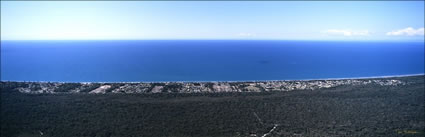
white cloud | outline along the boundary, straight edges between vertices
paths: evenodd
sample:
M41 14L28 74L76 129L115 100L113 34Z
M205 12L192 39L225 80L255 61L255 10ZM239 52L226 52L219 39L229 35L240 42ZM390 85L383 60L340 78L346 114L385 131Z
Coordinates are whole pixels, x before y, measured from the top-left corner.
M357 31L346 29L330 29L328 30L322 31L322 33L329 35L334 35L351 36L369 36L370 34L371 33L367 30L361 30Z
M238 36L243 37L253 37L257 35L253 33L252 33L239 33Z
M424 35L424 30L423 26L422 28L415 29L411 27L409 27L407 28L398 30L389 32L386 33L386 35L392 36L396 36L405 35L409 36Z

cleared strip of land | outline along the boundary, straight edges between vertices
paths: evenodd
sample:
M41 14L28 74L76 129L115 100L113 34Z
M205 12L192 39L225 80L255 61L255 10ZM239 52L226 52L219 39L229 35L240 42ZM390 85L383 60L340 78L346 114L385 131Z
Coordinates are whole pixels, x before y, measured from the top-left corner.
M391 86L404 85L409 83L401 80L404 77L390 77L388 78L377 78L355 79L322 80L304 80L282 81L268 81L234 82L170 82L148 83L139 82L125 83L72 83L50 82L2 82L0 83L4 89L10 91L14 90L23 93L39 94L44 93L93 93L97 94L112 93L206 93L229 92L259 92L282 91L305 90L313 90L343 86L368 85Z

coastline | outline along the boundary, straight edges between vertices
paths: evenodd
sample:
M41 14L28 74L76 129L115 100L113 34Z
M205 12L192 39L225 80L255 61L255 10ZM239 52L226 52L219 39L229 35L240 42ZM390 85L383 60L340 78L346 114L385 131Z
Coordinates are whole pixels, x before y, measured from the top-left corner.
M38 94L47 93L93 93L97 94L114 93L189 93L208 93L231 92L260 92L279 91L286 92L284 91L305 90L314 90L344 86L374 85L375 86L396 86L409 84L408 79L412 79L423 78L424 75L414 74L416 75L406 75L388 76L353 78L325 79L303 80L292 80L248 81L226 81L220 82L216 81L204 82L123 82L117 83L107 82L103 83L99 82L77 82L73 83L67 82L16 82L10 81L4 82L0 82L0 88L4 91L14 91L24 93Z
M0 80L0 82L24 82L45 83L211 83L209 82L214 83L216 82L221 83L228 83L249 82L277 82L281 81L284 82L299 81L303 81L308 82L308 81L329 80L355 80L370 79L391 78L407 77L416 76L425 76L425 73L419 73L415 74L409 74L393 75L375 76L355 77L335 78L328 78L308 79L301 79L281 80L243 80L223 81L142 81L122 82L104 82L106 81L100 82L83 82L85 81L80 82L76 82L58 81L25 81L5 80Z

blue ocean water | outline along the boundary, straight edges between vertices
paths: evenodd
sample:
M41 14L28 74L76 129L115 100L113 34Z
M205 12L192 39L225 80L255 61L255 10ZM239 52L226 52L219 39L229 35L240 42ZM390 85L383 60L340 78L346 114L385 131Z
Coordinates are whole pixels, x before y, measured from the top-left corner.
M110 41L1 41L1 80L24 81L52 81L75 82L126 82L149 81L235 81L258 80L289 80L360 77L400 75L424 73L424 42L375 42L309 41L223 40L144 40Z

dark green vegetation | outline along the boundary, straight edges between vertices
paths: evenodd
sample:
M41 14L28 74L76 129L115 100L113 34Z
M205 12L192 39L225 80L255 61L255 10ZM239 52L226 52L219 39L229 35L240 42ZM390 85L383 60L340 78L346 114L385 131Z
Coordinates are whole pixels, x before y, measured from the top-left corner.
M89 94L85 93L77 94L23 94L12 90L16 85L1 85L1 136L7 137L20 136L43 136L57 137L61 136L99 136L103 137L116 136L220 136L249 136L253 134L261 136L268 132L277 124L276 129L267 136L407 136L424 136L425 118L424 113L424 76L396 78L409 83L405 85L391 86L368 85L348 86L342 86L325 89L292 91L288 92L234 93L171 93L149 94ZM68 89L72 87L62 87L59 89ZM176 85L172 90L181 88Z

